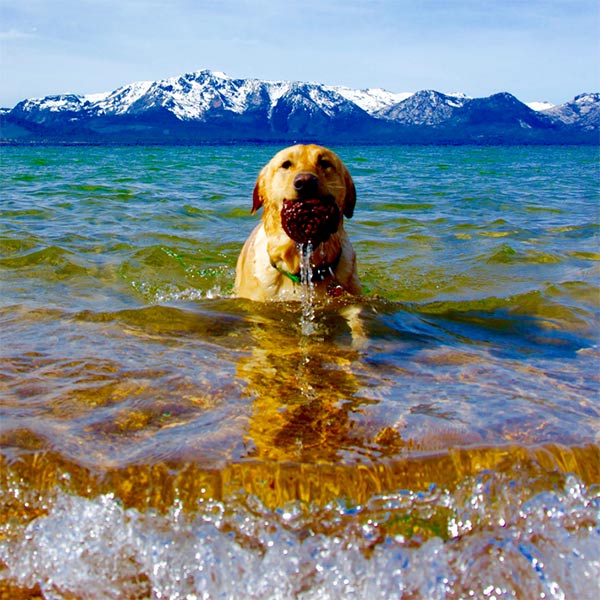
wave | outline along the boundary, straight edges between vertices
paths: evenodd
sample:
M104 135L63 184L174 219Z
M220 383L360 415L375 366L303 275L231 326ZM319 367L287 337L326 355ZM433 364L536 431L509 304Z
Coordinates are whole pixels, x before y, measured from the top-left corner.
M35 464L39 480L35 487L24 464L11 467L2 494L13 516L0 541L0 558L5 567L0 576L0 588L15 594L33 590L47 597L212 597L276 599L362 597L367 598L437 598L497 595L596 598L600 574L597 557L600 498L595 487L584 482L599 473L578 476L567 471L577 465L599 464L598 448L544 448L532 453L509 448L502 452L486 450L456 453L449 464L461 473L451 486L429 484L418 463L352 471L356 480L349 497L343 498L344 475L314 464L301 475L280 465L257 470L251 464L220 473L203 472L191 464L180 469L140 467L95 479L78 470L70 471L43 458ZM375 481L382 472L410 474L415 487L376 489ZM308 490L321 490L321 500L314 501ZM314 477L319 469L324 471L321 481ZM259 494L242 493L246 486ZM224 497L214 493L220 484ZM486 455L497 460L486 464ZM494 463L497 471L484 469ZM75 491L88 486L84 494Z

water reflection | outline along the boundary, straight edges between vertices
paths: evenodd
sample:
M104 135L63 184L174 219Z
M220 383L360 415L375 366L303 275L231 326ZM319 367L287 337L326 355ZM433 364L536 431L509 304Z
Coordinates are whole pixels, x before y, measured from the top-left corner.
M335 462L374 445L374 439L381 433L360 420L366 405L374 404L374 400L363 395L364 382L358 368L360 353L352 347L352 331L341 309L334 307L319 311L318 318L312 321L313 331L309 336L300 331L305 328L298 316L298 307L291 305L273 305L256 312L247 354L243 355L238 362L236 374L246 385L246 393L253 401L247 437L252 445L249 455L255 458L283 461L306 462Z

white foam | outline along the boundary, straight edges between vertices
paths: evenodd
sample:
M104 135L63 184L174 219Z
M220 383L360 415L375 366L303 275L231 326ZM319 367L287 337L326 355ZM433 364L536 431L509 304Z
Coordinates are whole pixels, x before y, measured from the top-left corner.
M186 514L177 500L167 515L124 508L111 493L90 499L60 493L50 502L48 513L0 539L0 558L7 566L0 576L27 587L39 585L46 598L84 597L90 600L125 597L262 599L414 598L443 599L449 597L529 597L597 599L600 571L599 498L571 476L562 489L531 494L522 483L483 476L460 487L455 493L435 491L398 493L374 498L366 506L350 507L340 503L321 509L297 504L273 512L251 498L235 507L215 502L201 504L197 513ZM425 541L390 533L404 519L417 517L425 523L438 511L447 511L449 540L433 536ZM321 533L313 532L312 522L318 522Z

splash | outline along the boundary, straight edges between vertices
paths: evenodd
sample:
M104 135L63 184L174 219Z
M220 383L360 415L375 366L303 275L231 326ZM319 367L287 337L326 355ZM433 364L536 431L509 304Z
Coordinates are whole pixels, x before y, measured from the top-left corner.
M60 492L55 498L45 498L45 513L20 527L11 527L0 543L0 559L6 567L0 572L0 593L3 582L38 591L46 598L240 598L273 599L394 598L577 598L585 600L597 597L600 568L598 549L599 493L569 474L557 488L532 491L516 474L510 479L488 473L466 481L453 492L432 487L421 492L405 490L373 497L363 506L334 502L320 509L296 502L272 511L252 497L240 498L229 504L211 500L203 501L192 514L185 512L177 499L166 513L126 508L112 493L89 499Z
M201 289L192 287L182 288L172 283L165 283L157 285L149 281L132 281L131 286L150 304L161 304L180 301L199 301L209 299L227 298L231 297L231 291L223 289L218 283L207 289Z

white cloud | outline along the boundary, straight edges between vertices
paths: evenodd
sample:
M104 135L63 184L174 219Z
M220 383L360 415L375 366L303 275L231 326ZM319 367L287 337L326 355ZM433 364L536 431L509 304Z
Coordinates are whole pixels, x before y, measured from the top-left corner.
M27 40L36 37L37 30L35 28L29 31L24 31L13 28L4 31L0 31L0 42L6 42L20 40Z

